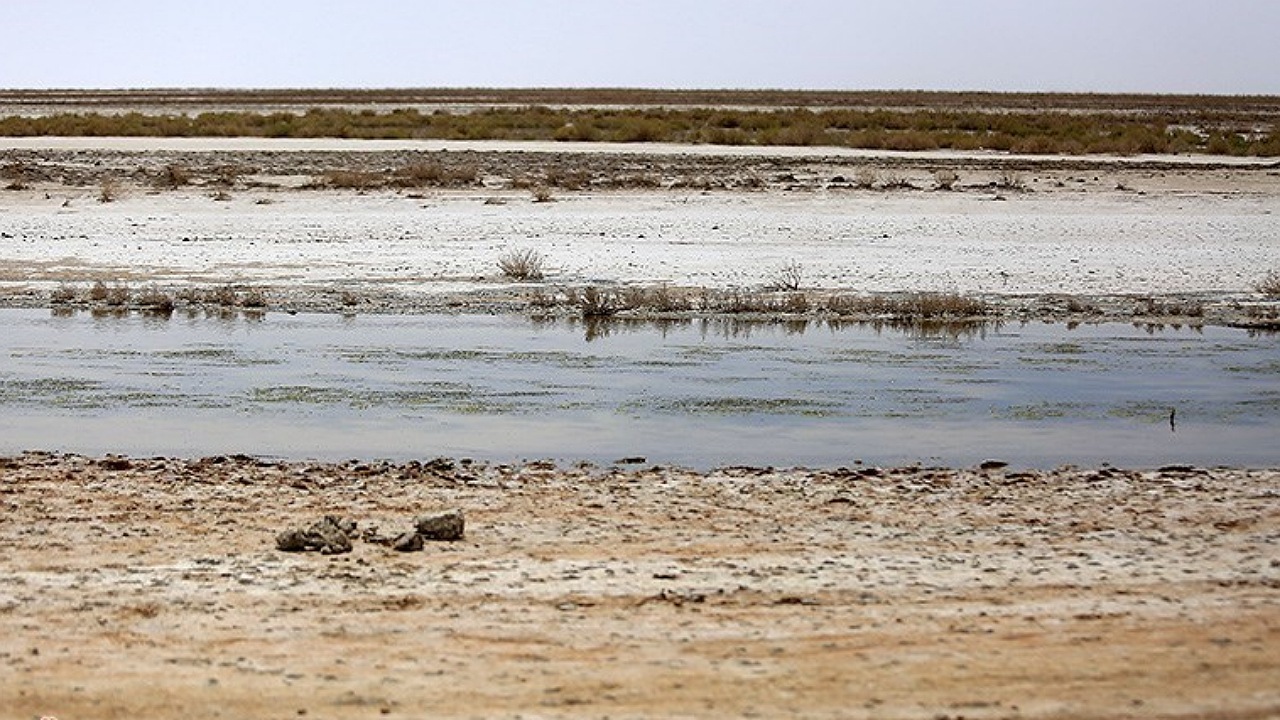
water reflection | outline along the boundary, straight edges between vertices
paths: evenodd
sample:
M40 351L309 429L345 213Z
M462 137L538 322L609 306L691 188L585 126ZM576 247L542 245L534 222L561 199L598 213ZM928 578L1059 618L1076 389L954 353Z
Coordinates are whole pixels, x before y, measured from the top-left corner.
M990 457L1042 466L1065 462L1274 464L1274 427L1280 424L1280 371L1273 338L1241 330L1119 324L1070 326L1041 323L916 323L813 320L761 321L735 317L687 319L531 319L514 316L267 315L252 310L180 311L168 316L0 310L0 453L30 448L139 454L202 454L244 452L301 457L467 455L495 458L549 457L606 461L631 455L701 466L729 462L826 465L852 462L970 464Z
M584 340L588 343L622 333L653 333L664 339L673 331L694 328L701 338L750 339L753 333L781 331L784 336L801 337L811 330L826 330L837 332L853 329L869 330L879 334L889 332L915 339L935 339L956 340L982 338L989 331L1001 329L1003 322L991 320L853 320L837 318L745 318L733 316L720 316L693 318L578 317L536 316L529 317L529 324L535 329L567 328L581 333Z

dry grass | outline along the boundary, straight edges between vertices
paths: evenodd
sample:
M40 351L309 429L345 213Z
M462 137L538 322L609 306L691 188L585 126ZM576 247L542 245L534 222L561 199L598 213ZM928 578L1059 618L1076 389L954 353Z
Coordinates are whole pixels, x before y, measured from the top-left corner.
M554 201L554 196L549 186L543 185L539 185L531 189L531 197L534 203L545 203Z
M113 202L121 197L122 187L120 181L115 178L108 177L102 180L99 189L98 202L105 203Z
M324 174L319 184L325 187L340 189L346 189L367 190L385 187L387 180L386 176L379 173L351 170L330 170Z
M768 284L766 289L777 291L797 291L802 287L804 273L801 265L795 261L790 261L782 266L774 275Z
M183 165L171 164L164 167L157 176L154 184L158 187L165 189L173 189L190 184L194 176L190 169Z
M946 168L935 170L933 174L937 189L947 191L951 191L959 181L959 174L954 170Z
M579 290L568 293L570 303L576 305L584 318L599 318L613 316L621 310L616 294L591 286Z
M1253 286L1256 291L1268 297L1276 298L1280 298L1280 270L1272 270L1255 283Z
M671 92L626 90L486 91L479 110L463 113L406 106L385 110L307 105L306 112L249 111L154 114L139 112L108 114L89 112L0 118L0 136L70 136L295 137L410 138L704 143L742 145L824 145L889 150L984 150L1036 154L1079 154L1204 153L1265 156L1280 156L1280 135L1274 131L1280 103L1274 98L904 93ZM173 108L223 102L264 103L266 97L349 98L348 102L373 102L372 97L397 97L415 105L416 91L276 91L257 93L207 93L208 99L173 98ZM140 92L132 94L153 108L164 94ZM476 90L435 93L429 102L440 103L442 97L475 95ZM729 98L752 98L731 109ZM519 97L527 100L502 104L501 97ZM653 106L635 107L647 99L659 99ZM777 105L785 97L795 101L790 106ZM589 104L616 97L618 103ZM5 91L5 95L24 97L19 91Z
M50 293L50 301L55 304L65 304L75 302L77 295L75 288L67 283L64 283Z
M990 307L981 300L952 293L915 293L907 296L861 296L835 295L827 299L826 308L828 312L841 316L862 316L907 319L950 319L980 317L990 313Z
M509 279L517 281L536 281L544 278L544 258L540 253L532 249L525 248L508 252L498 260L498 267L503 276Z
M173 312L175 305L174 297L153 287L152 287L144 290L137 297L135 302L139 307L148 312L158 314L168 314Z

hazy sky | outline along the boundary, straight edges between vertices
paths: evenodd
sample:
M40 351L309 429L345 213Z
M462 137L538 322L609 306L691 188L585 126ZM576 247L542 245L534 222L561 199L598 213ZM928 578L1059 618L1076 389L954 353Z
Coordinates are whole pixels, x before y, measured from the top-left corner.
M0 88L231 87L625 86L629 87L991 90L1280 94L1280 0L630 0L0 0Z

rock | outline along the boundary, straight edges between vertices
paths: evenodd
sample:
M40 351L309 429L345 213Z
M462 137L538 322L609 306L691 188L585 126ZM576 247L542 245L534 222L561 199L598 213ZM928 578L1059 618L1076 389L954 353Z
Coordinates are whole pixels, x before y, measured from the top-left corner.
M279 534L276 539L277 549L287 552L317 551L323 554L338 554L350 552L352 548L349 532L354 532L356 528L355 520L346 520L333 516L326 516L308 528L288 530Z
M985 460L979 465L979 469L986 471L993 470L997 470L1005 468L1009 465L1009 463L1001 460Z
M419 517L415 524L416 530L423 540L442 541L454 541L462 539L464 535L464 518L461 510L452 510L439 514Z
M424 540L422 534L415 532L405 532L396 538L392 544L393 549L400 552L410 552L421 551L424 546Z

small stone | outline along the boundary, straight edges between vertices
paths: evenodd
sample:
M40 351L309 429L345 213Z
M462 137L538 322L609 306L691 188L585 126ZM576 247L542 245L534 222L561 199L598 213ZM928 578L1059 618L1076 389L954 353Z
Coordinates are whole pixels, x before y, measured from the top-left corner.
M357 524L352 520L346 520L333 516L326 516L321 520L306 529L288 530L279 534L276 539L277 549L287 552L318 551L326 555L346 553L353 549L348 531L354 532Z
M465 521L461 510L453 510L439 514L419 517L416 521L415 525L417 532L423 540L442 541L454 541L462 539L464 535Z
M400 552L410 552L421 551L424 547L424 540L421 534L410 531L402 534L395 539L392 545L393 549Z
M985 460L979 465L979 469L986 471L1002 469L1008 466L1009 463L1001 460Z

